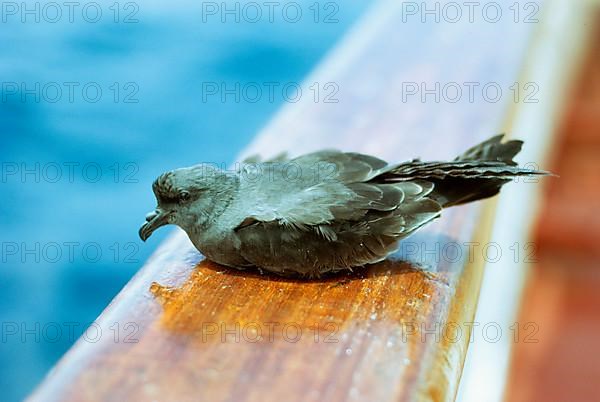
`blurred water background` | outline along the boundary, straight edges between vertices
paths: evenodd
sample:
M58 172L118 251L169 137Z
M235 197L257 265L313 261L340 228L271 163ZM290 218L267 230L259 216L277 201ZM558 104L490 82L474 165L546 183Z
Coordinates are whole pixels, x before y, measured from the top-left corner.
M252 83L282 86L301 81L365 9L369 2L349 0L340 3L299 0L295 2L276 2L272 13L259 1L262 17L257 20L255 10L241 8L248 2L225 2L232 14L223 13L221 2L163 2L145 0L141 2L75 2L71 9L58 1L60 16L44 2L3 3L0 28L0 75L3 89L0 110L1 199L0 206L1 283L0 304L2 331L0 362L0 385L3 401L24 398L139 268L170 230L159 230L145 245L136 237L144 215L156 205L149 184L164 170L205 161L229 163L286 100L276 88L274 99L264 94L254 103L255 95L242 96L238 103L232 94L224 103L220 95L207 96L206 83L226 84L228 88ZM296 3L303 14L299 20L296 16L297 5L282 12L286 3Z

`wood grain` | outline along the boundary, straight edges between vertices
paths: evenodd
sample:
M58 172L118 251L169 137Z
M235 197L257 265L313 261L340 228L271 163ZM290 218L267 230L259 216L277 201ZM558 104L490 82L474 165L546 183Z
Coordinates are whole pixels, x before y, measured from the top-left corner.
M79 340L29 399L33 401L108 401L112 400L209 401L434 400L453 400L470 336L466 325L474 315L483 263L480 248L469 252L471 242L486 243L491 223L488 214L482 215L482 205L492 210L493 201L446 210L441 218L403 243L397 255L387 261L352 273L311 281L297 281L227 269L202 259L180 230L162 246L101 315L87 337ZM422 23L419 16L404 23L401 2L385 1L379 3L306 81L306 88L316 83L336 83L338 103L315 102L311 95L285 107L242 154L274 155L285 149L295 154L327 146L365 152L395 161L421 156L425 159L447 159L499 131L513 97L508 88L516 81L533 26L515 24L508 18L494 24L481 21L471 24ZM425 83L430 88L452 82L497 83L505 93L496 103L477 98L473 103L465 96L456 103L414 96L403 99L402 92L407 82Z

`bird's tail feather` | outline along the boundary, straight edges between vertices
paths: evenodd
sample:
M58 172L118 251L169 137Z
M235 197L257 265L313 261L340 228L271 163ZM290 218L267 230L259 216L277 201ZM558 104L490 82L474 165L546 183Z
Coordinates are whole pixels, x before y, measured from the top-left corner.
M511 140L502 144L502 140L505 134L499 134L477 145L470 148L462 154L457 157L454 161L492 161L503 162L508 165L515 166L518 164L512 159L520 152L524 141L516 140Z
M502 143L503 133L489 139L469 149L451 162L423 162L416 160L395 166L379 177L379 179L387 182L404 181L422 179L435 183L434 189L430 196L444 207L457 205L490 197L498 193L503 185L515 177L526 176L549 175L549 172L518 167L513 159L521 149L523 141L513 140Z

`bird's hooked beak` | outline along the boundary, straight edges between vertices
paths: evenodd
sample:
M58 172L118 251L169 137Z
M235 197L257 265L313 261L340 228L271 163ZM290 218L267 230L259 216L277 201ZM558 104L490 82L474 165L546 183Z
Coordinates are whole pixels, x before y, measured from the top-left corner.
M144 243L152 234L156 229L169 223L170 223L170 219L173 213L172 211L170 212L164 211L159 208L158 207L155 211L151 212L146 215L146 220L147 222L143 224L139 230L139 236Z

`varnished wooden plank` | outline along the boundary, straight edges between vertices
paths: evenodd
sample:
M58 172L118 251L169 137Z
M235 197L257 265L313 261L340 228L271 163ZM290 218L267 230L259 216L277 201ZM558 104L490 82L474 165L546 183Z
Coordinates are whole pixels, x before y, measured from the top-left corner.
M443 217L403 243L397 255L385 262L352 273L308 282L234 271L203 260L180 231L164 244L95 322L103 335L80 339L32 396L31 400L78 400L93 401L126 400L220 401L297 400L453 400L469 337L464 327L459 340L429 333L442 330L450 318L459 324L473 318L482 271L482 255L468 252L467 242L485 242L492 222L481 218L482 203L444 211ZM315 102L312 96L303 96L300 102L286 106L244 153L272 155L288 149L294 154L325 147L367 152L394 161L420 156L426 159L447 159L500 130L512 96L509 88L516 80L533 27L506 19L494 24L478 21L472 24L423 24L419 16L402 24L403 11L401 2L382 1L307 80L307 85L333 83L339 88L338 103ZM401 97L407 83L422 83L432 88L454 82L496 83L505 93L497 102L462 98L458 103L421 100L421 96ZM444 254L459 249L459 258ZM121 330L115 339L115 327Z

